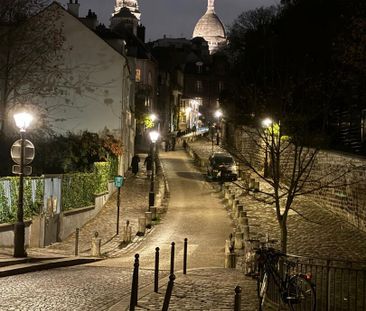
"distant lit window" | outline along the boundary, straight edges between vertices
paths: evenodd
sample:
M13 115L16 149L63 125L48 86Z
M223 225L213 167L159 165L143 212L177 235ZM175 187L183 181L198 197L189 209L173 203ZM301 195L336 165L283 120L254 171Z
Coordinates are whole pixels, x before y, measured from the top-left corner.
M135 78L136 82L140 82L141 80L141 70L140 69L136 69L136 71Z
M365 142L366 140L366 110L364 109L363 111L362 109L361 116L362 114L361 119L361 142Z
M152 83L152 74L150 71L148 74L148 85L150 85L151 87Z
M203 62L196 62L197 70L198 73L202 73L203 69Z
M203 87L202 86L202 81L201 80L197 80L196 83L196 88L197 92L201 92Z

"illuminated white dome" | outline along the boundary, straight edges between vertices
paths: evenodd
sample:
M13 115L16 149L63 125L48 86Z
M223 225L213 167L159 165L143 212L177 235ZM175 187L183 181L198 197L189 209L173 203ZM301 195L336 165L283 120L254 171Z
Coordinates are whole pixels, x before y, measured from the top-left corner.
M217 50L218 47L226 43L226 35L225 28L220 19L216 14L214 8L214 0L208 0L208 5L206 13L200 18L195 27L193 34L193 38L198 37L202 37L208 42L210 53L212 53Z

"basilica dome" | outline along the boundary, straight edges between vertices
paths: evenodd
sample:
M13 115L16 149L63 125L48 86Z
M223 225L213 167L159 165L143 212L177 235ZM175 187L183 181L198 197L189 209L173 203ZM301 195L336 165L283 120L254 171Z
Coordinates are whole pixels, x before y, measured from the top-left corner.
M208 42L210 53L212 53L217 50L219 46L226 43L226 34L224 26L219 18L216 14L214 8L214 0L208 0L208 7L206 13L200 18L195 27L193 34L193 38L198 37L202 37Z

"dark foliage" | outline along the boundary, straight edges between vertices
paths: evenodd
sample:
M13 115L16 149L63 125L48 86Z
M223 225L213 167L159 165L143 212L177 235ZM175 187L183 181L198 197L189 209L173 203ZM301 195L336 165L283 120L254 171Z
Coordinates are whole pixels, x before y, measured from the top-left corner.
M93 163L102 161L113 160L119 155L123 153L120 142L107 132L100 136L86 131L80 134L69 133L64 136L61 135L46 139L35 137L28 138L35 144L36 154L35 158L31 165L33 169L33 175L52 174L58 174L74 172L90 172L93 168ZM13 163L10 156L10 149L13 142L19 138L13 137L9 138L1 138L0 163L1 161L0 176L12 176L11 169Z
M253 120L268 116L281 121L284 131L302 143L336 147L348 150L355 145L354 140L362 141L360 126L361 113L366 107L366 94L364 88L366 77L365 65L366 51L366 13L364 0L345 1L341 0L284 0L279 7L262 8L242 13L232 26L229 35L230 43L226 51L231 64L230 89L225 92L222 99L232 120L239 122ZM362 151L360 144L353 151Z

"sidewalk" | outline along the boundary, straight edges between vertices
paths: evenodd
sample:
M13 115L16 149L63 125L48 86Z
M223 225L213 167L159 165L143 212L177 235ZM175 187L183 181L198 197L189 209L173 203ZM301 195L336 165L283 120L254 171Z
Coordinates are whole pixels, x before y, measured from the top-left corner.
M366 232L360 231L341 217L319 206L315 202L304 197L300 197L294 204L294 208L300 212L302 216L294 212L290 212L288 220L288 253L302 256L326 258L348 261L361 261L366 262ZM274 208L256 200L252 195L241 195L240 198L241 203L248 208L250 231L254 236L264 238L267 234L270 238L279 240L280 234L275 212ZM189 142L189 146L200 159L207 159L212 150L211 142L202 138L193 142ZM214 145L214 151L225 151L221 147ZM231 187L240 189L233 184L228 183ZM266 186L261 182L260 187L261 189ZM240 180L236 183L240 184Z
M140 161L140 168L136 177L129 171L125 177L125 183L121 189L120 198L120 221L119 230L120 234L116 237L117 192L113 194L99 214L79 229L79 257L87 257L91 256L91 242L95 232L98 232L98 237L101 238L101 253L103 257L112 256L114 252L119 250L123 245L121 234L122 228L128 220L132 231L133 243L136 243L143 238L136 236L138 228L138 217L145 216L148 206L148 196L150 184L150 179L147 177L144 165ZM27 248L28 259L71 257L75 256L75 232L65 240L51 245L44 248ZM0 260L7 261L14 259L12 256L13 252L13 248L0 248ZM160 176L156 176L155 189L158 189L159 180Z

